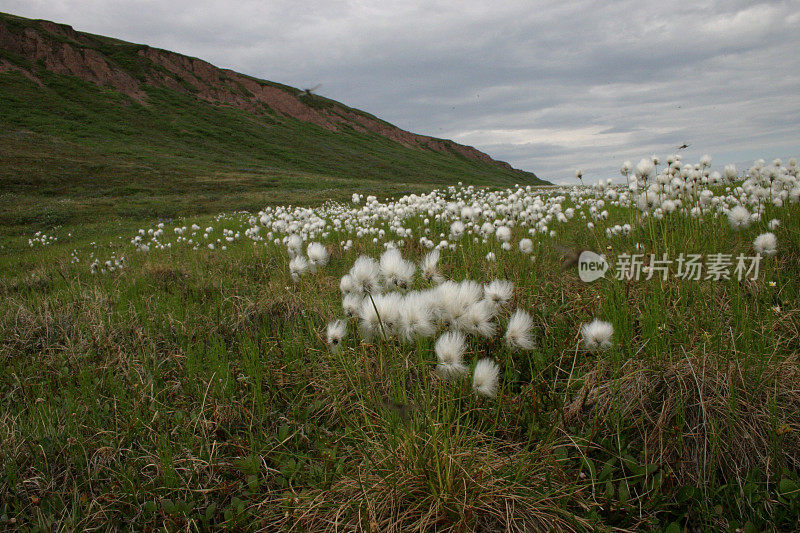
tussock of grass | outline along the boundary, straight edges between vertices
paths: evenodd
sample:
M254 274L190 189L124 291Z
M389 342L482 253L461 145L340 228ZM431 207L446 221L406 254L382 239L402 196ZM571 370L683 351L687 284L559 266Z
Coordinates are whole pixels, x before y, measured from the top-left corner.
M583 375L584 384L564 410L564 420L567 425L576 425L597 434L620 431L635 435L639 446L648 450L653 463L670 468L683 483L706 484L716 481L741 483L748 472L758 469L768 476L775 476L785 468L796 470L800 465L800 370L797 357L767 359L754 365L742 358L703 354L679 357L674 361L659 363L629 360L618 370L604 364Z
M348 468L337 482L326 490L313 489L288 498L286 515L279 527L291 530L340 531L345 530L382 531L550 531L571 531L588 528L588 523L569 512L570 504L574 504L577 495L570 492L556 461L541 449L527 450L521 446L498 443L483 435L459 433L436 423L423 428L409 427L395 438L387 439L378 434L371 436L371 447L354 450L356 454L348 457Z

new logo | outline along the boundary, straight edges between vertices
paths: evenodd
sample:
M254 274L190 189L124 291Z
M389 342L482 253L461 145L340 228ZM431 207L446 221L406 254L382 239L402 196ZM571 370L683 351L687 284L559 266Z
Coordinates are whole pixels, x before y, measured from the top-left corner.
M596 280L604 276L609 269L609 265L606 259L602 256L590 251L583 251L580 255L578 261L578 266L579 276L581 280L588 283Z

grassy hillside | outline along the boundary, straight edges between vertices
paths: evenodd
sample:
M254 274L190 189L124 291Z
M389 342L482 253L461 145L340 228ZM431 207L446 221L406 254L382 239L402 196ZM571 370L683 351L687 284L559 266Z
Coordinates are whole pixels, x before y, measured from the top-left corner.
M81 222L113 215L145 217L172 217L183 214L257 208L270 203L316 203L325 198L343 198L355 191L384 194L429 190L431 186L461 181L484 185L510 185L516 183L539 183L535 175L466 157L455 151L436 151L422 147L407 147L376 133L339 125L339 132L278 113L264 104L252 112L230 105L211 104L197 97L191 85L180 91L146 82L146 68L177 83L183 81L137 53L146 47L79 33L75 38L88 39L80 50L93 50L140 83L145 96L142 103L118 91L65 74L56 74L45 68L44 60L36 61L0 48L0 61L23 69L34 78L18 71L0 72L0 182L2 188L0 226ZM296 96L309 108L325 108L377 119L322 97L277 84L269 84ZM12 36L28 27L35 27L35 21L4 16ZM47 32L55 47L66 40L77 48L78 42Z

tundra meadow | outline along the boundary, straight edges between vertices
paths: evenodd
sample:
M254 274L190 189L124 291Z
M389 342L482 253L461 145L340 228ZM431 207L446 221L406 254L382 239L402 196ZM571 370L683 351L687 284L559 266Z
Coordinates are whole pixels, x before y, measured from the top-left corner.
M800 521L800 216L800 184L797 161L756 161L750 168L714 167L707 155L695 164L670 156L621 165L622 185L608 182L575 186L496 189L460 185L383 200L356 190L350 203L328 202L315 207L267 206L262 211L157 221L136 228L120 223L49 228L3 242L0 320L1 414L0 526L40 531L89 530L101 524L144 530L437 531L794 530ZM584 281L587 256L599 261L598 280Z

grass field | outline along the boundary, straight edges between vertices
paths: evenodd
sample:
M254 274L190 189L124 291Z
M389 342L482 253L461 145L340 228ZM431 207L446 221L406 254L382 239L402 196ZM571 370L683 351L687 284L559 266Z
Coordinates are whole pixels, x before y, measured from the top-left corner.
M638 192L622 187L485 189L448 187L422 195L319 204L309 209L279 206L143 223L124 215L85 225L71 218L46 229L42 220L2 239L0 293L0 395L0 526L37 530L132 529L349 531L644 530L793 530L800 519L800 306L800 224L796 165L760 164L745 173L712 174L706 164L688 168L678 161L654 169L643 162L636 168ZM702 254L706 269L715 253L732 254L731 279L678 279L675 263L666 278L616 279L614 265L603 279L585 284L568 259L578 250L593 250L618 263L623 254L656 255ZM350 270L361 254L378 260L389 247L416 265L434 248L441 259L408 278L408 264L387 257L380 275ZM448 329L465 332L465 345L452 347L464 368L445 360L437 341ZM755 238L763 256L757 278L735 276L736 256L755 256ZM491 293L467 282L512 281L514 290L489 307ZM310 242L322 242L329 257L318 259L315 273L303 258ZM347 320L347 336L330 346L327 325L337 319ZM610 323L614 332L592 331L587 339L581 328L595 318ZM342 288L359 302L354 319L345 319ZM498 365L497 382L490 371L471 374L484 357ZM365 190L337 182L342 197ZM508 325L517 308L532 319ZM379 284L365 294L354 281Z

